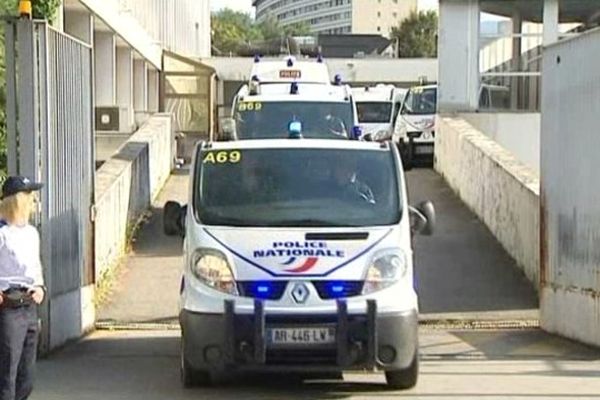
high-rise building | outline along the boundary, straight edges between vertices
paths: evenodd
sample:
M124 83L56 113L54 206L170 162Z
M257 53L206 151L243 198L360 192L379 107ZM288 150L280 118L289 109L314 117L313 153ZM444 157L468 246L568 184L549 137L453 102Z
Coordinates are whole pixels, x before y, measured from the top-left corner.
M321 34L380 34L388 37L392 27L396 26L414 10L417 10L418 0L253 0L253 4L256 8L256 18L259 22L271 17L275 18L281 25L286 26L298 23L305 23L309 25L312 33Z

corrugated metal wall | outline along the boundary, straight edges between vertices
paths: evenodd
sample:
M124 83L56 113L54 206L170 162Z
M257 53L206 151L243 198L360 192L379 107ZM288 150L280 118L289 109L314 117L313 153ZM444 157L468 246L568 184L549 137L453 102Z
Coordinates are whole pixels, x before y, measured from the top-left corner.
M542 204L541 225L541 277L544 293L542 304L543 323L548 330L561 333L591 343L600 344L600 218L600 185L598 179L600 168L600 40L600 30L596 30L546 48L543 58L543 86L541 156L541 200Z
M118 0L120 10L128 10L153 37L162 42L165 49L187 56L204 57L210 56L211 49L210 12L209 0Z
M42 143L42 173L47 186L46 222L48 226L44 233L49 244L46 256L52 275L51 291L53 295L63 294L93 282L92 231L90 212L93 197L94 163L93 159L92 68L92 50L89 46L43 25L38 25L40 32L40 48L47 47L46 55L40 52L40 62L47 65L46 96L41 96L42 106L46 103L48 111L47 131Z

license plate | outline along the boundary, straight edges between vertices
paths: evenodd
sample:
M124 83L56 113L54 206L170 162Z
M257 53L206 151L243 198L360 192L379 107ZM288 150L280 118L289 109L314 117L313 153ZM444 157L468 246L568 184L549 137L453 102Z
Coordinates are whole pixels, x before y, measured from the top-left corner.
M434 147L432 146L416 146L415 149L415 153L418 154L433 154L434 152Z
M325 327L315 327L313 328L278 328L268 329L269 343L273 345L315 345L336 343L335 328Z

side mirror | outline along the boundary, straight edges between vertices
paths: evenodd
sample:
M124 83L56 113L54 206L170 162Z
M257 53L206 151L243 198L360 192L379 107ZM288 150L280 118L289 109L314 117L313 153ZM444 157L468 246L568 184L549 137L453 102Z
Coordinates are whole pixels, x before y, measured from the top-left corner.
M185 236L185 221L187 210L187 206L182 206L177 202L172 201L168 201L165 205L163 209L163 229L165 234L169 236Z
M236 122L234 118L230 117L220 119L221 132L220 139L223 141L228 141L237 140L237 133Z
M426 236L431 236L434 231L436 220L436 215L434 205L429 201L425 201L414 207L410 207L409 211L410 213L410 222L412 235L419 233Z

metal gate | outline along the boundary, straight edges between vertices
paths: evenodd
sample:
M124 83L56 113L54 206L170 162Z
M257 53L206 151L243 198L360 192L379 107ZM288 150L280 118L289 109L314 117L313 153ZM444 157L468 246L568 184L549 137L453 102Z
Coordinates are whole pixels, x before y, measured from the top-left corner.
M47 23L24 20L13 20L6 23L6 71L7 93L8 157L9 174L22 174L46 183L41 195L41 207L37 220L42 236L42 259L49 295L42 312L43 330L41 337L42 350L47 350L52 342L53 300L65 294L79 291L80 287L93 283L93 227L90 215L94 193L94 170L92 49L89 45L53 29Z

